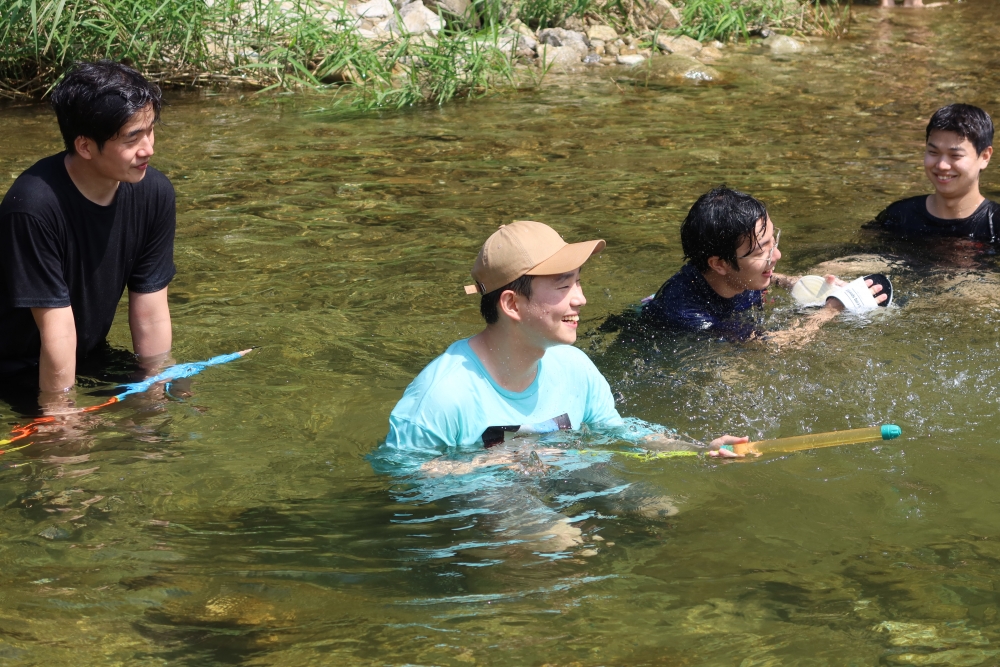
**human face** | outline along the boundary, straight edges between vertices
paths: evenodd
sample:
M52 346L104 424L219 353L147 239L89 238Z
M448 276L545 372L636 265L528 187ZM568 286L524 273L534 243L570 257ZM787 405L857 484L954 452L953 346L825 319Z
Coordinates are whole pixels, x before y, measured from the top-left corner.
M929 135L925 149L924 164L926 176L934 186L937 193L948 198L961 197L974 190L978 193L978 188L980 172L988 165L993 148L989 147L981 154L977 153L975 147L969 139L961 137L955 132L934 129Z
M778 247L778 239L781 230L776 229L769 216L757 222L756 237L758 243L752 244L750 239L743 240L736 253L739 270L728 272L728 284L737 291L766 289L770 285L774 267L782 255Z
M530 299L518 296L519 307L523 307L521 320L524 331L535 344L544 349L559 344L572 344L576 341L580 310L586 303L580 281L580 269L559 275L534 276L532 283L532 294Z
M154 128L155 114L151 104L134 115L120 130L116 136L108 140L99 152L95 141L84 138L85 144L82 151L78 150L82 156L89 159L92 168L101 176L108 179L122 182L137 183L144 178L149 161L154 153Z

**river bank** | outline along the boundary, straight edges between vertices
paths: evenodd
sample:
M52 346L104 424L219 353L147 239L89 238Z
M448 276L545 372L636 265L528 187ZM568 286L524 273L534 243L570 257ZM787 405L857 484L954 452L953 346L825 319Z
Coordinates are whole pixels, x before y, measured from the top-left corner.
M13 0L10 11L0 18L0 99L41 100L71 62L106 57L127 62L166 87L205 87L271 91L306 90L334 92L338 100L362 109L403 107L424 102L440 103L456 97L476 97L507 89L537 86L548 73L605 67L628 68L652 65L656 55L670 56L654 75L712 81L719 75L706 67L723 58L726 44L769 35L772 50L798 51L802 45L788 34L842 36L850 27L850 7L802 3L792 0L690 0L677 6L666 0L387 0L331 2L324 0L229 3L199 0L158 3L153 0Z

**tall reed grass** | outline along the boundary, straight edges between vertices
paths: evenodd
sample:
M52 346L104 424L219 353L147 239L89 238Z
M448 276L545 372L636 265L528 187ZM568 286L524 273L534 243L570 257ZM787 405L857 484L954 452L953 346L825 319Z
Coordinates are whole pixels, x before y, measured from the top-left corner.
M399 39L365 40L353 28L357 20L346 12L344 6L315 0L80 0L7 0L7 11L0 15L0 98L36 98L44 95L73 61L106 58L127 62L158 82L167 85L210 83L237 84L260 90L305 88L318 89L338 87L342 99L362 108L408 105L423 101L442 102L455 97L480 95L515 83L509 48L506 52L494 24L480 29L450 26L434 39Z

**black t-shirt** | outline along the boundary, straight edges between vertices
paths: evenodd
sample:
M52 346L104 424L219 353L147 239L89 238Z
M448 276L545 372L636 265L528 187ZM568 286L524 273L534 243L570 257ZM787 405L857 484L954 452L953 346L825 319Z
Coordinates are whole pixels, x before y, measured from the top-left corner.
M927 211L926 204L927 194L894 202L875 217L874 226L911 238L934 236L963 237L986 243L1000 243L1000 205L986 198L969 217L958 219L944 219L934 216Z
M84 357L105 339L111 327L119 301L125 289L141 293L153 293L166 287L174 276L173 249L175 226L175 195L168 178L150 166L140 183L120 183L112 204L102 207L85 198L73 183L64 165L65 152L41 160L19 176L0 203L0 373L37 364L41 340L30 307L72 307L76 325L78 357Z

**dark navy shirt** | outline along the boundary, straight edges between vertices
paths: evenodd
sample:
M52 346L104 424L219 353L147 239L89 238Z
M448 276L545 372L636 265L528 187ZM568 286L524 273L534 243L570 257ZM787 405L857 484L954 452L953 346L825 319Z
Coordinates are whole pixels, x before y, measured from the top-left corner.
M711 287L702 274L692 264L687 263L677 273L664 283L652 299L644 304L642 312L644 319L662 326L694 331L710 330L737 339L747 339L760 330L759 317L763 302L763 292L759 290L747 290L731 298L722 297Z

